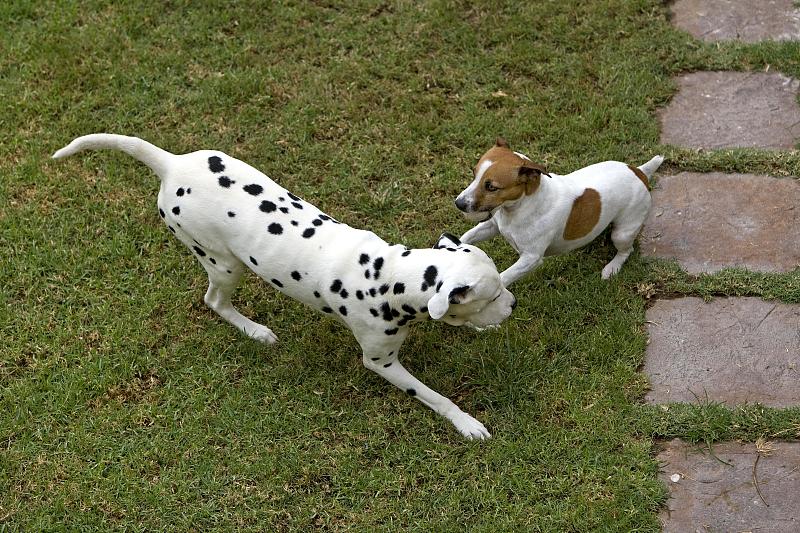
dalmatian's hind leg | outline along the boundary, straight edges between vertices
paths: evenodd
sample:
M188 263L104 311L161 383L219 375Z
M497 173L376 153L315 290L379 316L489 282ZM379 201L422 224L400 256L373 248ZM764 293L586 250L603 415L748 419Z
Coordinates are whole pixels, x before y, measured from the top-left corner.
M245 269L244 265L236 258L231 256L223 259L219 258L215 260L217 264L212 264L204 258L200 258L201 263L208 272L209 286L204 298L205 303L220 316L249 337L267 344L273 344L278 341L276 335L267 327L251 320L241 314L231 303L231 296L237 285Z

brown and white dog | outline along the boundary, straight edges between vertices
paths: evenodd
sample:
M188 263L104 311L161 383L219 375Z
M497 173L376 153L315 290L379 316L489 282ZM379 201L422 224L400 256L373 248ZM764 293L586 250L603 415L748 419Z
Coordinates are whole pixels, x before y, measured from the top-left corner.
M586 245L598 236L610 223L614 226L610 235L618 253L602 270L602 278L607 279L617 273L632 251L633 243L650 210L649 180L665 158L657 156L638 168L614 160L597 163L563 176L547 174L543 165L534 163L525 155L512 151L504 139L498 138L495 145L481 157L474 171L474 180L456 199L455 203L468 219L481 222L461 237L461 242L472 244L501 234L520 255L519 259L500 275L503 285L507 287L539 265L544 256L562 254Z

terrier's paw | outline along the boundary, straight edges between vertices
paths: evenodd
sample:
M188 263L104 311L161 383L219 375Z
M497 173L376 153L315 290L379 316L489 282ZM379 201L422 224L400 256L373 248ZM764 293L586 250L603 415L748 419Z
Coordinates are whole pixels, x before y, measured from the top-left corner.
M608 280L613 276L618 273L621 268L621 266L614 265L613 263L608 263L603 269L600 277L604 280Z

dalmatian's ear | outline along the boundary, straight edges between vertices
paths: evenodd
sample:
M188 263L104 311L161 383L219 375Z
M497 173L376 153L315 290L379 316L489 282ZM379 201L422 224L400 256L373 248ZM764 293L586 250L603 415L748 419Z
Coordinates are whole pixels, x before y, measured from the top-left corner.
M429 313L432 319L437 320L443 317L447 312L451 304L457 304L464 303L471 286L463 285L454 286L454 284L449 283L442 286L440 290L429 300L427 305Z
M457 246L461 245L461 241L456 237L449 233L446 232L442 233L437 242L433 247L435 249L447 247L449 242L452 246Z

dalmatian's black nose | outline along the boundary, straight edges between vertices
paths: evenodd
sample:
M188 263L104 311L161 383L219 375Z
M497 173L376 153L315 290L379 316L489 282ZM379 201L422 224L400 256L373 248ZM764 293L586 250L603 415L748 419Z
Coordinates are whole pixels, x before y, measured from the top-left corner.
M512 311L516 308L518 302L517 301L516 297L515 296L511 305Z

